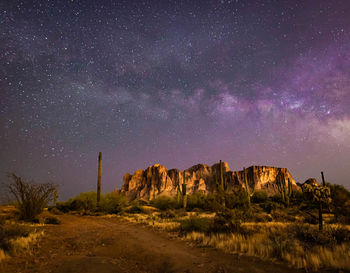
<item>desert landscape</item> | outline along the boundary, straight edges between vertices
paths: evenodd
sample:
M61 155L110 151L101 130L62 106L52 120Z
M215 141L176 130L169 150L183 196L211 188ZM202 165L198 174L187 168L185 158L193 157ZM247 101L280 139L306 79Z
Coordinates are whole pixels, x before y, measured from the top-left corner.
M141 273L318 272L350 272L350 0L95 0L0 0L0 273L113 273Z
M92 192L83 193L64 202L55 202L55 191L49 196L56 204L32 213L25 199L18 198L17 206L3 206L1 213L1 267L4 272L70 272L257 272L291 272L298 271L318 272L349 271L350 251L350 192L343 187L325 182L322 172L323 183L319 184L313 177L302 184L296 183L288 170L284 168L253 166L240 171L231 171L227 163L221 161L211 166L199 164L182 171L174 169L168 171L165 166L157 164L131 174L125 173L123 187L107 194ZM26 188L33 191L32 186L13 174L10 189L15 193ZM39 201L32 195L31 205ZM101 187L100 174L96 188ZM52 190L47 184L46 190Z

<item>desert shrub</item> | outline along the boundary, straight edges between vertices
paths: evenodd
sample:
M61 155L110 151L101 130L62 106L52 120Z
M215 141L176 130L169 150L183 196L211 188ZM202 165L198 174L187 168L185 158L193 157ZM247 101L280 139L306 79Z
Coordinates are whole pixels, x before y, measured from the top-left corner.
M255 191L252 196L251 201L254 203L262 203L266 202L268 197L267 196L267 192L265 191L259 190L261 191Z
M304 246L304 247L309 248L318 245L331 247L337 244L341 243L350 239L350 231L345 228L337 227L333 228L328 226L321 231L315 226L311 225L295 225L290 228L290 233L294 235Z
M44 220L44 224L50 224L57 225L61 223L61 222L58 218L54 217L46 217Z
M350 192L341 185L333 184L329 184L328 186L330 187L332 203L331 201L331 208L334 213L335 218L337 222L340 222L344 224L350 224Z
M133 205L125 209L125 212L134 214L137 213L143 213L144 211L142 207L143 206L141 206L137 204L133 204Z
M56 209L61 212L64 213L66 213L70 211L70 208L68 202L57 202L56 205Z
M207 218L203 218L196 216L190 216L189 218L185 219L180 222L180 233L186 233L194 231L201 232L208 232L209 228L210 228L211 220Z
M344 226L337 226L333 227L328 227L330 233L336 241L337 244L340 244L344 242L350 242L350 230Z
M58 210L56 206L52 206L48 208L48 211L52 213L53 214L60 215L63 213L59 210Z
M264 203L260 204L260 206L263 210L264 211L268 213L270 213L280 207L281 206L277 203L269 200Z
M278 193L274 194L274 195L270 197L270 200L276 203L282 203L282 197L280 193Z
M70 211L88 210L91 211L96 210L97 199L96 196L97 196L96 192L92 191L84 193L82 193L80 195L70 199L66 202L68 202L68 207Z
M225 193L224 196L225 203L225 207L231 209L239 209L237 208L243 209L247 209L249 205L247 194L244 189L240 187L237 187L233 189L233 192L229 193Z
M220 197L218 193L214 194L209 194L205 197L204 202L205 200L203 209L207 211L218 211L222 209L222 205L220 202L221 197Z
M71 198L65 202L58 202L55 207L60 211L64 212L75 211L96 211L98 210L102 212L113 213L119 213L129 204L129 200L124 194L116 192L106 193L108 194L103 194L102 193L98 209L97 206L97 195L95 191L88 192L82 193L75 197Z
M48 204L54 197L54 193L57 191L56 186L51 183L38 184L30 183L25 181L20 177L13 173L9 174L9 178L13 181L9 184L9 190L16 200L15 204L19 211L20 218L27 221L31 221L36 218L36 216L40 214Z
M257 222L255 223L264 222L271 222L272 220L272 216L262 212L257 212L253 214L252 215L252 216L250 220L252 222Z
M176 215L174 211L170 210L165 210L167 211L162 211L159 216L162 219L171 219L176 217Z
M111 213L119 213L129 204L129 200L128 199L124 194L116 192L112 192L107 194L102 194L98 210L99 209L101 211ZM141 203L136 204L140 207L141 207Z
M247 220L248 215L244 214L246 213L250 214L250 212L242 210L236 209L231 210L229 209L224 209L223 211L217 212L210 228L210 231L214 233L242 233L242 234L246 231L242 228L241 223Z
M151 205L159 209L160 210L164 210L173 209L177 207L177 203L175 199L167 196L161 196L154 199L150 202L150 206Z
M198 192L195 193L187 196L187 208L188 210L192 210L196 208L201 209L207 209L208 207L208 202L207 197L204 193Z
M277 230L268 234L268 242L267 242L272 248L271 257L278 258L276 259L281 259L283 258L283 254L286 253L290 252L293 248L294 243L293 240L288 233L283 230Z

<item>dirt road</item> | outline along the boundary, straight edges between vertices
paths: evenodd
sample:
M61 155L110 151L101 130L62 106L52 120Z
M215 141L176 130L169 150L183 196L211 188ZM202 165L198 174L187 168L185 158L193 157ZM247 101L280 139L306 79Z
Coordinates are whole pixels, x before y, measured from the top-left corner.
M0 273L28 272L81 273L138 272L237 272L296 272L284 266L265 262L253 258L226 254L214 249L194 247L176 237L163 232L155 231L148 227L121 221L116 218L108 218L84 216L60 215L62 224L42 227L45 231L45 235L31 253L22 254L0 263Z

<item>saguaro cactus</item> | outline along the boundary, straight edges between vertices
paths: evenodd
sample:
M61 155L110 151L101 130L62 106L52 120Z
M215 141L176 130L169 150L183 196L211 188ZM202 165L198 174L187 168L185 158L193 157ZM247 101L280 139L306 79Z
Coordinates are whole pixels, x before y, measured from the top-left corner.
M55 189L54 196L54 201L53 199L54 205L55 206L56 206L58 198L58 191L59 190Z
M322 184L324 188L326 185L323 171L321 172L322 180Z
M289 197L294 197L293 192L292 181L291 183L289 176L288 178L288 193Z
M289 178L287 179L288 183L286 186L286 178L285 174L281 169L280 171L276 178L277 182L278 189L281 195L281 201L287 206L289 206L290 198L292 191L292 185Z
M223 169L223 165L221 159L220 162L220 183L221 191L225 190L224 189L224 180Z
M186 193L187 193L186 187L185 172L184 170L183 173L183 180L182 189L183 203L183 207L186 208L187 206L187 197Z
M247 195L248 203L249 207L251 206L250 193L249 187L247 179L247 171L245 167L244 169L244 179L245 187Z
M180 180L179 182L177 190L177 196L178 202L179 204L181 200L183 208L186 208L187 204L187 196L186 194L187 192L185 176L185 171L183 171L183 182L181 186L180 185Z
M320 200L319 205L319 229L320 231L323 230L323 222L322 207L322 203ZM321 173L322 179L322 184L324 188L326 186L324 176L323 170Z
M98 170L97 187L97 206L99 206L99 204L101 196L101 177L102 161L102 152L99 152L98 163Z

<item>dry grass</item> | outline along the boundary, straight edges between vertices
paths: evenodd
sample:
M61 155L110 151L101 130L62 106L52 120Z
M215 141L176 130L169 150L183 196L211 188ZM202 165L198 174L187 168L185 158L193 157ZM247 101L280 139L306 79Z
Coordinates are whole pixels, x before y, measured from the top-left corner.
M207 235L203 233L193 232L186 235L186 239L197 243L202 246L213 247L231 253L248 255L270 260L282 260L296 268L305 268L315 270L322 268L332 268L350 270L350 243L344 243L332 247L316 246L309 249L303 248L296 240L285 242L281 241L281 245L277 245L269 240L267 234L278 231L283 232L286 225L270 223L264 228L260 229L260 232L251 235L229 234L215 234ZM276 249L281 254L280 258L276 258ZM254 226L251 222L248 226Z
M155 228L169 232L174 231L179 229L180 223L171 219L163 219L159 218L159 213L153 213L149 215L145 214L127 214L119 217L122 219L131 222L135 223L139 223L154 227Z
M337 269L350 270L350 243L346 242L331 247L325 246L316 246L305 248L299 241L289 234L289 227L295 223L281 222L269 222L265 223L243 223L241 227L245 230L244 234L231 233L229 234L207 234L199 232L191 232L186 234L183 239L194 242L202 246L216 248L229 253L258 257L266 260L283 261L295 268L303 268L317 270L320 268L332 268ZM137 214L125 215L120 218L132 222L145 224L166 231L179 231L180 221L195 215L205 218L213 218L215 214L197 213L188 213L188 215L171 219L163 219L159 217L159 213L146 214ZM338 225L328 225L334 228Z
M34 245L44 234L43 230L38 232L30 233L28 237L21 237L14 239L10 240L11 245L12 247L11 249L13 253L17 253L23 250L27 250L30 249L30 246Z
M0 251L0 262L6 258L7 258L7 256L3 250L1 248Z

